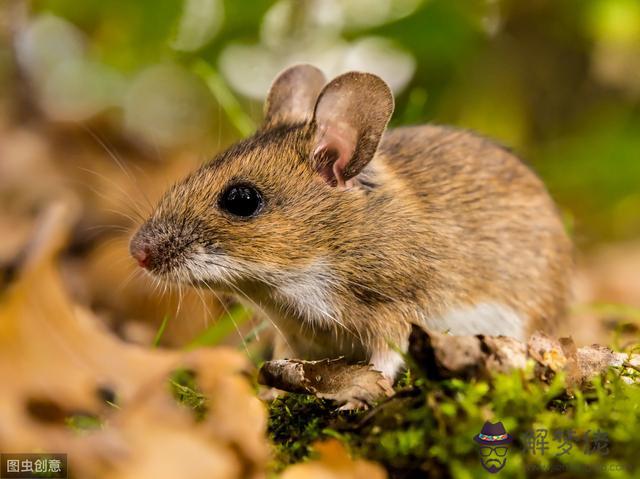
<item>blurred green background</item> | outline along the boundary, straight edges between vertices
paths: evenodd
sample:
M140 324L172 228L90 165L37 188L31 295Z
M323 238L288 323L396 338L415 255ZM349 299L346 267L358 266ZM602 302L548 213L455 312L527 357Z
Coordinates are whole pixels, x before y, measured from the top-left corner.
M309 62L321 67L329 76L351 69L369 70L382 76L392 86L398 101L392 125L437 122L474 129L513 148L541 174L564 211L578 243L583 249L599 241L629 239L640 234L640 3L636 0L291 0L265 1L199 0L33 0L16 41L17 61L38 93L40 105L55 122L91 122L100 117L113 128L120 128L162 152L190 145L205 156L251 131L260 120L262 100L275 73L292 63ZM4 61L3 73L8 76L9 62ZM6 46L0 58L9 58ZM7 16L4 23L19 22Z

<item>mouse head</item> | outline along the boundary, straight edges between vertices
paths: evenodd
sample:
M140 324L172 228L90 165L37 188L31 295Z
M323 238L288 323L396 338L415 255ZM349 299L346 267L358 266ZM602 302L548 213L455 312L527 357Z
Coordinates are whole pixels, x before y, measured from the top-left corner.
M132 238L129 251L139 264L153 273L166 279L224 287L230 283L246 282L277 286L289 274L331 260L330 256L345 251L344 243L349 241L350 231L364 213L365 193L357 180L373 157L393 109L393 97L388 87L380 78L366 73L352 72L341 75L325 85L325 78L319 70L309 65L300 65L284 70L273 83L266 102L264 124L255 135L236 144L171 188L163 197L149 219Z

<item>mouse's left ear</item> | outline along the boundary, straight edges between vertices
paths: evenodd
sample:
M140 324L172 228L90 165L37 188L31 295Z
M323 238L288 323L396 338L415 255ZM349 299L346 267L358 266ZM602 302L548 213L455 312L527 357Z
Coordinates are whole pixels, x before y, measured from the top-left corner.
M265 118L263 128L268 128L283 124L289 124L307 122L312 119L314 106L319 93L327 81L321 70L309 64L301 64L287 68L277 76L271 86L265 105Z
M312 160L316 169L331 186L344 185L346 181L360 173L373 157L394 108L394 101L392 93L386 83L376 75L359 72L349 72L337 77L326 85L320 93L314 111L314 120L316 127L316 137L312 152Z

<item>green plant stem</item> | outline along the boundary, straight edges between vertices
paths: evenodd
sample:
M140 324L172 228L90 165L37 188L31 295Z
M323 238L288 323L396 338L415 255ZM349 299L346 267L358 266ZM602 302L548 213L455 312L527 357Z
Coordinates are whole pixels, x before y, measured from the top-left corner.
M246 137L252 134L256 129L256 125L249 115L243 110L239 102L217 70L204 60L198 58L192 65L191 69L204 80L223 109L233 125L242 136Z
M169 315L165 315L155 336L152 345L155 348L157 348L164 333L169 320Z
M186 345L185 350L191 350L200 347L217 345L242 324L251 318L253 312L241 305L234 305L227 314L225 314L215 321L215 323L205 330L196 338Z

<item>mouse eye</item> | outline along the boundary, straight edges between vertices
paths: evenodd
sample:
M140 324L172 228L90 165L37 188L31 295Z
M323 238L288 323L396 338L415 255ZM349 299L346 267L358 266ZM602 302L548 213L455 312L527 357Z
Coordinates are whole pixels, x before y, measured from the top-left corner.
M251 217L258 213L264 204L262 196L258 190L251 185L241 184L239 185L233 185L227 188L223 193L220 198L219 204L220 208L235 216L242 217Z

